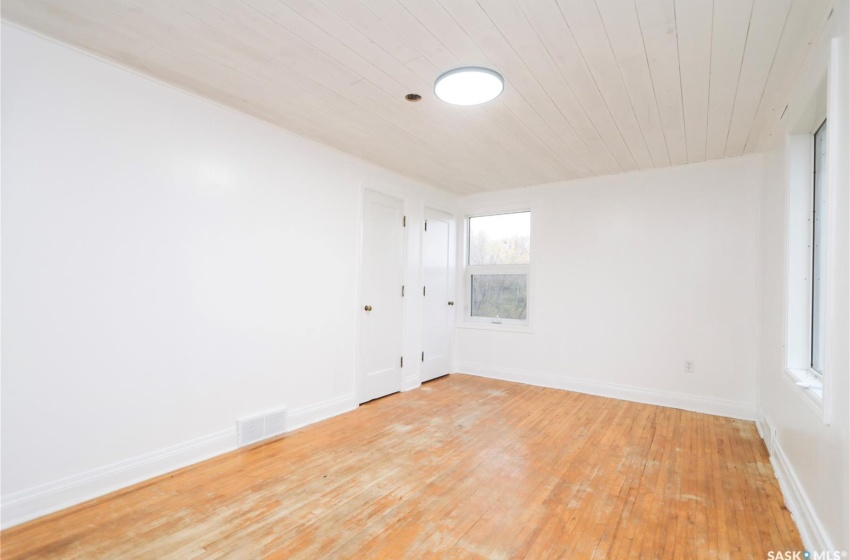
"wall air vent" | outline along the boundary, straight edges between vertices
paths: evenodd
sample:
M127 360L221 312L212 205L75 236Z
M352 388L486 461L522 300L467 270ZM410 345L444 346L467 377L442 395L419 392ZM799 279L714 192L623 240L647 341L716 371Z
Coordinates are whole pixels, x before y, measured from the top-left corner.
M242 447L282 434L286 431L286 409L282 409L246 419L237 420L237 446Z

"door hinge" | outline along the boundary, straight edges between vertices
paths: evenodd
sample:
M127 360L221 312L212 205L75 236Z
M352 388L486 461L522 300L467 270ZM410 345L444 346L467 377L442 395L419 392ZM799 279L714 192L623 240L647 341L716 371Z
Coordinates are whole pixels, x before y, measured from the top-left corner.
M402 285L401 290L401 296L404 297L405 295L405 287L406 286Z
M423 286L423 296L427 295L426 294L426 288L427 287Z
M424 222L424 230L427 231L427 228L428 222L426 219Z
M421 354L421 361L424 362L424 350Z
M403 362L404 364L403 355L400 359L400 367L403 368Z
M406 227L406 216L403 216L403 227Z

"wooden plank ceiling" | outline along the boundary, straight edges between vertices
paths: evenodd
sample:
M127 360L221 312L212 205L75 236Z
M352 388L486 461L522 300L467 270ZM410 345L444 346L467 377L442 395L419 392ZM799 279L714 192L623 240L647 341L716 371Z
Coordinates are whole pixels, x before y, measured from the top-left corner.
M84 49L286 129L438 187L463 194L736 156L761 150L781 116L789 92L816 35L828 18L832 0L3 0L2 18ZM489 66L506 76L506 89L500 98L481 107L454 107L433 96L433 81L443 71L465 65ZM418 103L406 102L404 96L414 91L424 98Z

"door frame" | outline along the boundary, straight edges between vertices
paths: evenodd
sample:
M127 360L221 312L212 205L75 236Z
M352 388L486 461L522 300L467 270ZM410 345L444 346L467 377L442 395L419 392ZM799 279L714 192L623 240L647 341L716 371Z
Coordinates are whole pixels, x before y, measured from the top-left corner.
M363 331L363 270L365 215L367 190L380 195L392 197L402 201L403 216L407 216L409 208L409 201L402 193L391 190L387 190L371 186L367 187L361 183L359 187L358 206L358 225L357 252L355 266L355 308L353 312L355 316L354 355L354 397L358 407L361 403L361 399L363 395L363 360L361 344ZM404 226L402 234L401 275L403 284L407 287L408 237L408 228ZM407 326L407 307L406 302L402 301L401 308L401 320L402 324L400 357L403 356L408 337ZM403 367L399 390L403 388L405 373Z

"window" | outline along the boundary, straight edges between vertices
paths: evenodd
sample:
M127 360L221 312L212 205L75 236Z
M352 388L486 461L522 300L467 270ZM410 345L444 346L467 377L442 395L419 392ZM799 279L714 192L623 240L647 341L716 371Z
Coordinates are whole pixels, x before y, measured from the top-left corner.
M820 109L802 119L795 133L788 136L788 170L789 192L788 220L786 329L787 327L786 370L790 380L800 389L805 401L827 422L828 412L824 406L824 378L828 376L824 363L825 318L828 306L826 285L828 280L826 273L827 256L826 235L828 225L826 221L828 174L827 124Z
M828 136L836 131L829 130L828 111L829 104L828 87L832 87L824 75L806 103L798 104L796 111L796 122L787 122L786 153L787 167L775 169L787 174L786 272L785 277L786 299L784 308L786 335L785 344L785 381L792 383L798 395L828 424L831 418L830 398L825 398L831 387L831 374L829 366L829 326L827 314L831 308L832 278L829 274L832 248L828 245L835 231L835 224L829 218L831 198L828 193L835 187L829 173L835 164L834 146L829 145Z
M812 195L812 224L811 245L812 249L811 320L810 367L817 373L823 375L823 348L825 311L824 298L825 270L825 248L824 239L825 235L826 195L827 188L826 179L826 122L824 122L814 134L813 180Z
M528 325L528 294L530 259L530 237L531 215L529 211L469 217L467 221L467 245L466 278L467 300L466 321L496 324Z

